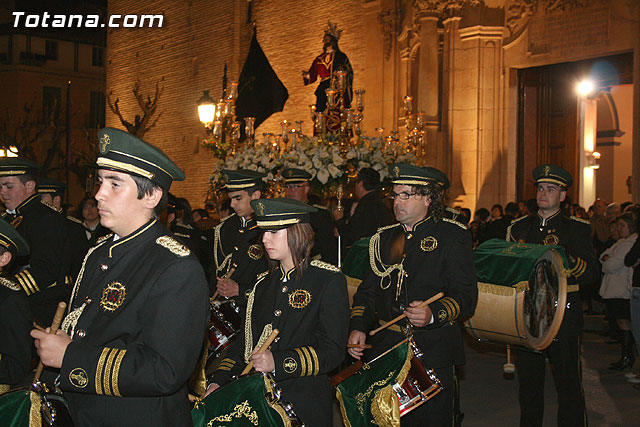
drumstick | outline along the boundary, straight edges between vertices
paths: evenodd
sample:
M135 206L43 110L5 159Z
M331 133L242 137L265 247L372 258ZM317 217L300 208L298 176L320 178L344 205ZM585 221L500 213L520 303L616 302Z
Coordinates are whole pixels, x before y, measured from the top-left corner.
M65 302L59 302L50 329L49 334L56 334L58 330L63 319L64 313L67 306ZM42 373L44 366L41 360L37 367L34 377L33 383L36 383L39 379Z
M256 354L260 354L265 352L276 337L279 333L278 329L274 329L268 337L267 339L262 346L261 346ZM250 372L253 367L253 361L250 361L249 363L242 372L241 376L246 374Z
M44 328L40 326L34 321L33 323L33 327L38 330L42 332L46 332L45 328Z
M237 265L234 264L234 265L228 272L223 275L222 279L226 279L233 275L233 274L236 270ZM216 290L212 297L211 297L210 301L214 301L217 297L219 295L219 291Z
M347 348L355 348L368 349L372 348L372 345L368 344L363 344L349 343L347 346Z
M405 318L406 314L403 313L390 321L379 327L373 330L369 334L372 336L384 329L392 325ZM414 308L421 308L426 306L430 304L444 296L444 292L440 292L435 295Z

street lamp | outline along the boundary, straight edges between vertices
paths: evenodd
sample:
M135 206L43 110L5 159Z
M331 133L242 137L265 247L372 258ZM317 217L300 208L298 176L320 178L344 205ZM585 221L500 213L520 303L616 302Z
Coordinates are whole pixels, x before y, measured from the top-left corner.
M209 90L204 90L204 94L198 101L198 112L200 121L201 121L207 129L214 120L216 109L215 103L213 99L209 94Z

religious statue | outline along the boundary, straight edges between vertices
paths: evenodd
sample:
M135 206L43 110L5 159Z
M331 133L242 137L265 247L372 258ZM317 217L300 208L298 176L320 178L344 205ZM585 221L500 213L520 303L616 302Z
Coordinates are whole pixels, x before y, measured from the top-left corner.
M335 80L337 71L345 71L347 76L346 81L346 88L342 93L338 90L336 105L340 105L341 101L341 97L344 97L344 108L349 108L351 104L352 94L353 71L347 55L339 49L338 43L342 30L338 30L337 24L332 24L329 20L327 29L324 30L323 45L323 52L315 58L309 70L302 72L305 85L313 83L320 77L320 83L315 91L316 99L316 111L321 112L325 111L327 107L327 100L326 89L336 89L336 85Z

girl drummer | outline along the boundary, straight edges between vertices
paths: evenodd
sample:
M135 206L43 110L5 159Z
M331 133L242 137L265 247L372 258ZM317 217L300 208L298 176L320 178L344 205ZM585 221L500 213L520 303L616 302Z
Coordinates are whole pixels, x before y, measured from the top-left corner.
M249 297L243 337L233 343L226 358L221 361L215 371L207 394L226 383L252 361L257 372L271 373L282 393L281 399L293 403L296 414L307 426L330 426L332 417L331 390L327 374L341 363L345 355L349 322L349 306L346 280L337 267L318 261L310 261L309 255L314 239L314 233L309 223L309 213L317 209L293 199L281 198L277 199L258 199L250 202L257 216L257 225L264 231L263 244L270 259L268 271L259 275ZM261 354L257 351L274 329L280 331L270 349Z

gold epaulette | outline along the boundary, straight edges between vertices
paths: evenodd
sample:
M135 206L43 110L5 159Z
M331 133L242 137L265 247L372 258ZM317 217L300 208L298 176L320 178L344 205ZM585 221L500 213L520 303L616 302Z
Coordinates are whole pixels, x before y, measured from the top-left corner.
M101 244L112 237L114 233L109 233L109 234L102 236L101 237L97 239L96 244L97 245Z
M42 204L53 210L58 213L62 211L60 210L54 206L46 202L41 199L40 202Z
M448 207L448 206L444 209L451 212L457 215L461 214L460 213L459 211L451 207Z
M585 224L590 225L590 221L580 218L574 216L570 216L570 219L580 222Z
M256 280L259 281L261 280L269 274L269 271L267 270L257 275Z
M313 204L312 206L318 209L322 209L323 210L328 211L327 207L317 204Z
M315 260L311 261L310 265L327 270L335 272L340 272L340 269L332 264L322 261L318 260Z
M452 219L446 218L442 218L443 221L451 223L456 225L460 227L465 230L467 230L467 226L460 222Z
M181 237L187 238L191 238L192 237L186 234L176 232L172 233L176 236Z
M19 285L12 281L6 278L2 277L0 277L0 285L2 285L14 291L19 291L22 289Z
M0 215L1 218L5 218L8 214L6 211L4 212Z
M184 245L180 243L172 237L165 235L166 236L161 236L156 239L156 243L161 246L164 247L174 254L181 257L185 257L190 254L190 250Z
M82 224L82 221L79 219L71 216L67 216L66 218L71 221L79 224Z
M394 224L389 225L381 227L380 227L377 229L377 233L379 233L385 230L398 226L400 226L400 223L396 223Z

